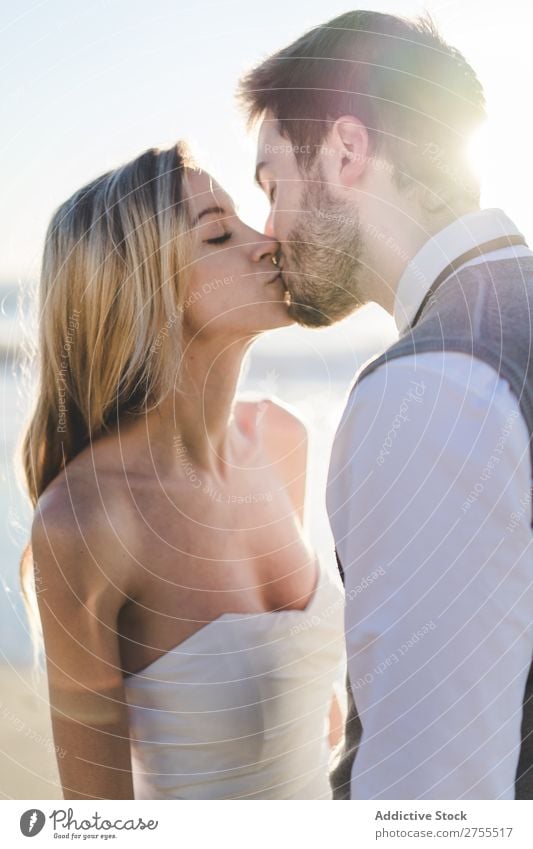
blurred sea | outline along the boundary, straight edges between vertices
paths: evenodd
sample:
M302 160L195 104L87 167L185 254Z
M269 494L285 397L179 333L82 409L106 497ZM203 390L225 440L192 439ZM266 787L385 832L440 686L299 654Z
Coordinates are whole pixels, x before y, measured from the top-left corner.
M375 305L370 305L334 327L316 330L291 327L265 334L252 347L243 370L240 392L256 392L275 397L292 406L308 425L310 436L306 521L308 536L325 564L335 570L333 543L325 509L325 486L331 442L344 405L345 396L358 369L366 360L384 350L397 336L392 317ZM20 553L26 541L31 517L30 507L15 474L14 453L31 405L28 389L22 379L17 350L24 339L31 338L25 311L23 323L17 309L19 297L17 284L0 283L0 663L25 664L31 660L30 643L25 613L19 591L18 570ZM21 328L26 325L25 337Z

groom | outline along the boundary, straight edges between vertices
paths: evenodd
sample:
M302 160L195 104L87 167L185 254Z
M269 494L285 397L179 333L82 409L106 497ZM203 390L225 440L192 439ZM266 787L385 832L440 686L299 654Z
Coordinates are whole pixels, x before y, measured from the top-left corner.
M346 593L348 715L344 749L332 775L334 799L463 799L533 798L531 667L533 644L531 438L533 431L533 255L515 224L499 209L479 209L479 188L467 162L466 141L484 119L484 93L475 73L460 52L446 44L429 20L411 21L368 11L353 11L315 29L261 64L243 79L240 92L251 121L261 120L256 178L272 204L266 229L282 243L282 266L295 320L313 328L334 323L373 300L394 316L400 339L358 373L336 434L329 473L327 505Z

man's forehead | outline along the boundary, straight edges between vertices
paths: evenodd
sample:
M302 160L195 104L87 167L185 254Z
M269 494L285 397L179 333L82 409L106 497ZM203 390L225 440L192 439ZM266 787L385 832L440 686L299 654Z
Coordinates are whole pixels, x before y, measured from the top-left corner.
M287 169L293 170L297 165L295 156L296 147L289 138L281 134L278 120L274 117L265 117L261 126L258 137L255 174L256 182L261 183L261 174L276 174L285 173Z
M279 123L276 117L270 113L266 113L266 114L262 121L258 136L258 155L264 158L270 147L284 138L280 135Z

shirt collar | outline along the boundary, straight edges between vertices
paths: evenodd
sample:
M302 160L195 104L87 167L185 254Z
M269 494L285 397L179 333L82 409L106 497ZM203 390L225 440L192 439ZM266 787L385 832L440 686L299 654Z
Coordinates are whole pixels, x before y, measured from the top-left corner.
M458 218L431 237L408 263L399 281L394 304L394 319L400 335L406 330L413 319L423 299L433 282L446 267L464 253L484 242L506 235L521 235L515 224L499 209L486 209L466 214Z

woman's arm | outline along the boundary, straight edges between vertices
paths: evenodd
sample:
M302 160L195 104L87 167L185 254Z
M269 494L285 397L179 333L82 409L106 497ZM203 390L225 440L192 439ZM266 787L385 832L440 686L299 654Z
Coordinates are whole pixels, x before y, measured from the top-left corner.
M277 459L279 473L284 480L302 524L304 520L308 443L307 429L301 420L287 409L272 400L262 402L265 407L265 440L270 454ZM330 705L328 738L330 746L333 750L343 738L345 719L339 698L334 688Z
M120 663L117 622L120 609L127 600L127 571L120 547L89 511L83 510L83 526L64 496L55 494L36 514L32 529L32 548L39 579L38 602L45 646L52 725L56 745L65 750L65 755L57 761L65 799L133 799L127 708Z
M330 707L329 720L329 732L328 737L330 746L332 749L336 747L343 737L344 732L345 718L336 692L334 691Z

